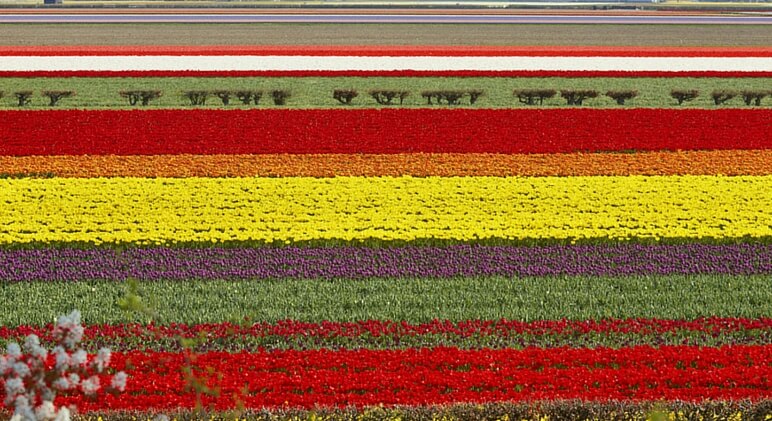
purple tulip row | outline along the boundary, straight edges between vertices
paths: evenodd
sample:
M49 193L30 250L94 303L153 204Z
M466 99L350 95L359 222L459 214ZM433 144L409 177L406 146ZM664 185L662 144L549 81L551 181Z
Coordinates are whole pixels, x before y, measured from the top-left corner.
M691 274L772 274L772 245L754 244L724 245L590 245L529 247L523 246L468 246L426 247L412 246L388 248L344 247L314 248L137 248L120 251L109 249L26 249L0 251L0 281L71 281L96 279L121 280L132 278L143 280L309 278L428 277L444 278L458 276L492 275L515 276L576 275L606 276Z

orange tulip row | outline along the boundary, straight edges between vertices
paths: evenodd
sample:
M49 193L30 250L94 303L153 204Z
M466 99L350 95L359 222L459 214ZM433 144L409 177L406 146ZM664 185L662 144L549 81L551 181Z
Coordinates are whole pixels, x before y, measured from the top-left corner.
M51 175L61 177L210 177L295 176L318 177L347 176L556 176L644 175L772 175L772 150L715 150L707 151L643 152L639 153L515 154L318 154L218 155L162 155L140 156L0 156L0 173L8 175Z

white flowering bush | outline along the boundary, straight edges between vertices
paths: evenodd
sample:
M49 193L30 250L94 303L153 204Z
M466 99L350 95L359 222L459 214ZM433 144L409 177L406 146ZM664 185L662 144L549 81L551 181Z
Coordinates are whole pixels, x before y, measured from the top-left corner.
M84 333L84 329L80 322L80 313L76 310L69 315L60 317L53 331L53 337L57 344L51 353L40 345L39 338L35 335L28 335L22 348L16 343L10 343L7 347L6 355L0 355L0 378L4 382L6 406L15 408L11 421L32 421L47 420L64 421L70 419L70 409L62 407L58 411L53 403L58 392L68 391L72 393L81 392L86 395L93 396L101 389L99 374L103 373L110 363L111 351L107 348L100 349L96 355L90 358L86 351L78 347ZM127 377L125 372L118 372L112 376L110 385L104 388L107 393L116 393L124 390Z

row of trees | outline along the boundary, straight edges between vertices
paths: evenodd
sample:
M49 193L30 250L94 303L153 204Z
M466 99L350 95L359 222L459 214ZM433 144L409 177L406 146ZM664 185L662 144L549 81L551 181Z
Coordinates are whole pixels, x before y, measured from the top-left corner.
M746 105L760 106L763 98L772 95L772 91L756 90L745 90L739 91L722 89L712 91L710 95L715 105L720 105L740 95ZM521 89L513 92L520 102L527 105L542 105L545 100L556 96L558 91L551 89ZM560 96L565 99L568 105L582 105L585 100L597 97L601 94L595 90L570 90L560 90ZM679 106L700 96L699 90L680 89L673 89L670 93L671 97L675 99ZM624 105L626 101L637 97L639 93L635 90L615 90L606 92L605 95L614 100L620 105Z
M182 92L182 97L194 106L205 105L208 98L218 98L223 105L227 106L236 101L244 105L258 105L264 94L271 98L274 105L285 105L292 94L287 90L273 90L264 92L260 90L193 90ZM587 100L595 98L601 95L597 90L581 89L564 89L559 91L552 89L517 89L512 92L520 103L527 105L543 105L544 101L559 95L566 101L567 105L580 106ZM475 89L466 90L439 90L423 91L419 94L426 100L427 105L460 105L465 100L474 105L480 97L484 95L484 91ZM721 89L710 92L710 96L715 105L721 105L736 97L740 97L747 106L760 106L764 98L772 95L771 90L735 90ZM119 92L120 96L127 99L131 106L139 105L146 106L163 95L161 90L128 90ZM411 92L402 90L378 89L367 92L380 105L402 104ZM47 98L49 106L56 106L61 99L74 96L76 91L62 90L41 90L41 95ZM670 95L680 105L693 100L700 96L700 91L691 89L672 89ZM638 96L639 92L635 90L610 90L604 94L621 105ZM332 97L343 105L351 105L354 98L359 96L358 90L350 89L335 89ZM16 91L12 93L18 106L22 107L30 104L34 95L34 91ZM4 92L0 91L0 98L4 97Z
M56 106L61 99L71 97L75 95L75 91L44 90L40 92L42 96L47 97L49 106ZM19 107L25 106L31 104L34 93L33 91L16 91L12 93ZM0 98L4 98L4 92L0 91Z
M190 105L206 105L206 100L210 97L216 97L226 106L230 105L232 101L237 100L244 105L248 105L252 104L257 105L263 96L264 92L259 90L213 90L211 91L201 90L195 91L186 91L181 95L190 102ZM286 105L286 101L292 94L286 90L273 90L266 93L270 97L275 105Z
M582 106L585 100L596 98L601 95L597 90L583 89L564 89L559 91L552 89L517 89L512 92L520 103L528 105L543 105L544 100L552 98L559 94L566 101L567 105ZM183 96L193 105L205 105L207 98L216 97L227 107L235 97L244 105L257 104L263 95L263 91L238 90L234 91L222 90L212 91L184 91ZM465 99L472 106L485 92L476 88L466 90L433 90L420 92L421 97L426 100L427 105L461 105ZM772 91L756 90L746 90L738 91L722 89L713 91L710 95L715 105L720 105L739 95L746 105L760 106L763 98L772 95ZM410 91L387 89L368 90L368 95L381 105L403 104L405 99L410 96ZM129 98L130 105L140 103L145 106L150 100L161 96L160 91L122 91L121 95ZM604 94L620 105L625 105L626 101L636 98L640 93L636 90L610 90ZM699 90L673 89L670 94L679 106L700 96ZM359 91L352 89L335 89L332 97L343 105L351 105L354 99L359 96ZM286 100L291 96L289 91L283 90L268 91L275 105L286 105Z
M191 105L206 105L207 99L214 97L219 98L223 105L230 105L232 101L237 100L245 105L258 104L263 96L263 91L249 90L240 90L188 91L182 91L182 97L188 100ZM156 90L137 90L135 91L122 91L118 93L123 97L129 100L129 105L148 105L152 100L160 98L164 93ZM290 91L280 90L274 90L267 93L272 97L274 105L285 105L290 95Z
M188 101L192 105L206 105L206 102L209 98L216 97L226 106L237 100L244 105L258 105L265 92L260 90L191 90L182 92L182 97ZM131 90L129 91L120 91L120 96L128 99L130 105L134 106L139 104L145 106L149 105L149 102L162 96L162 91L158 90ZM285 90L273 90L266 93L272 98L274 105L286 105L286 101L291 95L289 91Z
M746 105L751 105L760 106L762 99L768 96L772 96L772 90L768 91L760 90L744 90L740 91L732 90L723 89L711 91L710 96L715 105L720 105L738 96L740 96ZM701 93L697 90L693 90L675 89L671 91L671 96L676 100L679 105L697 98Z

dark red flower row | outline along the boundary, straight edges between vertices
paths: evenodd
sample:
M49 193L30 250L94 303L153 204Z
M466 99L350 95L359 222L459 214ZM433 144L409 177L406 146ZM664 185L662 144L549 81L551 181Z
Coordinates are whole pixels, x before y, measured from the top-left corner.
M655 348L645 346L620 349L576 349L464 350L445 348L376 351L366 350L341 350L283 351L234 354L215 352L198 355L192 365L201 382L220 389L220 396L205 398L204 404L212 404L219 409L231 407L236 396L247 408L367 405L426 405L459 402L488 402L534 400L575 399L595 401L618 400L646 401L657 400L679 400L695 402L743 399L758 400L772 398L772 345L758 346L729 346L718 348L680 346ZM77 404L80 410L157 409L188 408L195 406L195 393L185 390L183 367L187 362L183 353L135 353L114 354L111 366L129 372L127 392L119 396L100 396L95 400L86 401L74 396L56 398L59 404Z
M45 77L50 78L91 77L95 78L114 77L230 77L259 77L263 78L276 77L467 77L542 78L553 77L576 78L724 78L772 78L772 72L766 71L621 71L562 71L558 70L524 71L462 70L444 70L430 71L408 70L358 71L291 70L283 71L222 71L0 71L0 77L11 78L30 78Z
M772 48L766 47L691 47L643 46L639 47L619 46L389 46L348 45L344 46L299 46L277 45L257 46L253 45L241 46L235 45L213 46L127 46L0 46L0 56L104 56L108 55L171 56L202 55L282 55L305 56L556 56L589 57L597 56L608 57L772 57Z
M0 155L105 155L201 154L416 153L563 153L581 151L735 149L772 149L772 137L768 135L772 109L746 109L572 109L348 109L166 110L92 110L0 111Z
M615 333L644 335L683 332L714 334L723 334L741 331L762 331L772 329L772 318L761 318L757 319L709 317L691 320L643 319L608 319L579 321L573 320L549 320L528 322L515 320L472 320L456 322L445 320L435 320L431 322L414 324L406 321L368 320L356 322L344 322L326 321L320 323L286 320L270 323L239 324L228 322L190 325L175 323L164 325L121 324L113 325L90 325L85 327L84 339L102 339L142 336L195 338L203 335L210 339L238 336L328 337L386 336L395 337L438 335L452 335L461 337L535 335L540 336L563 335L583 335L597 333ZM43 340L50 340L53 325L43 326L26 326L10 327L0 326L0 338L17 338L35 334Z
M640 345L664 346L671 345L711 346L734 345L762 345L772 342L772 319L728 319L711 317L690 321L642 319L586 321L553 321L521 322L512 320L412 323L373 320L354 322L330 322L312 323L288 320L271 323L242 324L222 323L191 325L147 325L131 324L87 326L81 347L93 352L106 345L114 351L181 351L184 338L195 339L194 349L199 352L220 351L234 352L282 349L403 349L417 347L456 347L466 349L492 349L538 347L543 348L571 347L576 348L592 348L605 347L618 348ZM9 342L22 342L27 335L36 333L48 347L55 345L49 327L0 328L0 350Z

